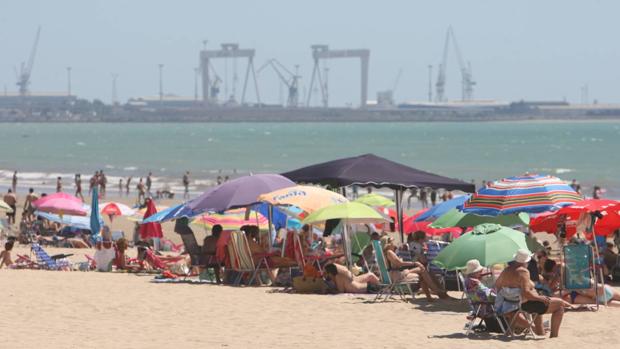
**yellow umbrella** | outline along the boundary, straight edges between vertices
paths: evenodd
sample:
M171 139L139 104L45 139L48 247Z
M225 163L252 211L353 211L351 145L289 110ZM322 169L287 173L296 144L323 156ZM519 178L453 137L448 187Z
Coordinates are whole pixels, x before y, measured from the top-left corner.
M309 186L299 186L291 187L278 190L258 196L258 201L266 202L273 205L289 205L296 206L307 212L311 213L319 209L333 205L349 202L350 201L340 194L319 187Z
M9 213L12 213L13 211L13 209L6 203L4 201L0 201L0 210L3 210Z

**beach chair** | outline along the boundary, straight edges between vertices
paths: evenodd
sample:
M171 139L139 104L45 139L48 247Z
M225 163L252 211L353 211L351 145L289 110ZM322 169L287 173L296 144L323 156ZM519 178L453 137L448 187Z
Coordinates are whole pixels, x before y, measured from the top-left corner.
M387 263L384 256L380 241L374 240L373 239L372 244L375 254L376 263L379 270L380 278L379 290L376 296L373 300L375 302L381 299L385 302L388 298L392 298L394 294L397 294L401 300L406 301L406 293L403 288L407 289L412 296L414 295L413 285L419 285L419 282L394 282L391 278L387 267Z
M442 288L447 289L446 284L446 279L447 275L445 269L439 267L433 263L432 263L437 256L449 243L431 240L427 242L427 250L426 255L428 270L429 274L434 275Z
M502 334L509 334L508 324L505 318L497 312L494 302L481 300L479 296L465 291L464 294L471 308L471 312L468 317L468 321L465 327L467 336L471 335L475 330L475 328L483 323L485 319L492 318L497 322ZM474 324L477 320L479 320L478 326Z
M564 263L562 270L562 291L572 291L587 290L594 287L598 295L598 283L594 282L595 276L595 264L592 246L584 244L569 244L564 246L562 252ZM598 297L596 297L596 305L598 310L599 304Z
M244 233L236 231L230 233L230 239L227 245L228 254L230 262L230 270L237 273L232 283L235 286L239 286L244 276L248 274L249 278L247 284L250 285L254 280L256 274L256 270L247 239Z
M33 243L31 246L31 251L36 257L37 264L43 269L52 270L67 270L71 267L71 263L66 259L67 255L59 255L52 258L38 243Z
M507 334L513 337L517 335L513 330L514 325L518 317L521 317L525 319L527 324L523 334L527 339L528 335L535 339L538 338L534 330L534 322L538 315L538 314L526 312L522 307L523 302L522 293L520 288L504 287L498 291L498 297L503 297L506 302L513 304L515 307L514 314L506 329L506 334ZM508 311L499 315L503 316L513 311Z

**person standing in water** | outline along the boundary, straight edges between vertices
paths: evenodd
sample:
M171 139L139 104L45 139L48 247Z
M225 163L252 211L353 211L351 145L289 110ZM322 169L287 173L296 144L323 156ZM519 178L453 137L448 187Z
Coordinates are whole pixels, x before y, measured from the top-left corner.
M151 196L152 178L152 172L149 172L147 177L146 180L146 193L149 195L147 196Z
M183 176L182 180L184 188L184 200L188 200L189 198L189 185L190 181L189 177L190 173L191 172L187 171L186 172Z
M14 173L12 179L12 192L16 194L17 186L17 171L14 171Z
M130 183L132 179L132 176L129 176L127 180L125 185L126 191L126 195L129 196L130 190Z
M123 191L123 179L121 178L120 177L118 186L119 190L119 197L122 197Z
M61 177L57 177L56 186L56 192L58 193L62 192L62 181Z

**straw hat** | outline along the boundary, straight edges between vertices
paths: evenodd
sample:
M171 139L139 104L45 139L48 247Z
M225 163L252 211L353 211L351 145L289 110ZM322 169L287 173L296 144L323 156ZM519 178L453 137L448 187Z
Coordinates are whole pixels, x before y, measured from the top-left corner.
M467 262L466 267L463 273L466 275L468 275L479 272L484 269L484 268L477 259L472 259Z
M531 256L532 256L531 252L525 249L519 249L515 254L513 257L513 261L523 264L527 263L531 260Z

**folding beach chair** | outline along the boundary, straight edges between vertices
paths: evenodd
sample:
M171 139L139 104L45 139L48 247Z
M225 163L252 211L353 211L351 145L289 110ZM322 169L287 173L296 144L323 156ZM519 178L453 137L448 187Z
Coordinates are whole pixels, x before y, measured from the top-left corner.
M508 324L505 318L497 312L494 302L481 300L477 294L471 294L468 292L464 292L466 298L472 310L468 318L468 322L465 326L467 337L474 332L476 327L480 325L486 320L490 318L496 321L502 334L509 334ZM477 320L479 320L478 325L474 325Z
M31 251L36 257L36 261L40 268L50 270L66 270L70 268L71 264L66 258L69 255L60 255L52 257L37 243L33 243L31 246Z
M374 240L373 239L372 244L375 254L376 261L379 272L380 282L379 286L380 288L376 296L373 301L374 302L383 298L383 302L397 293L401 300L406 301L406 293L402 288L406 288L413 297L414 291L411 285L419 285L419 282L396 282L391 279L381 245L380 241Z
M431 240L427 242L427 249L426 256L428 268L428 272L436 277L440 284L442 288L446 289L446 270L432 263L437 256L448 244L448 243L440 241Z
M584 244L569 244L564 246L562 252L564 263L562 270L562 289L570 292L572 291L587 290L594 287L598 295L598 283L592 283L595 278L595 264L592 246ZM596 305L598 310L599 304L598 297L596 297Z
M257 274L258 270L255 266L247 239L244 233L237 231L233 231L230 236L230 239L227 245L228 253L230 261L230 269L238 274L233 281L233 285L237 286L240 285L244 275L250 276L246 285L250 285L254 280Z
M535 339L538 338L534 330L534 322L538 315L538 314L525 311L522 307L524 301L521 295L522 293L520 288L504 287L498 291L498 297L503 297L506 302L513 303L516 305L515 313L506 329L506 334L514 337L516 335L512 329L518 317L524 318L528 322L523 334L526 338L528 335ZM511 312L507 312L499 315L503 316Z

